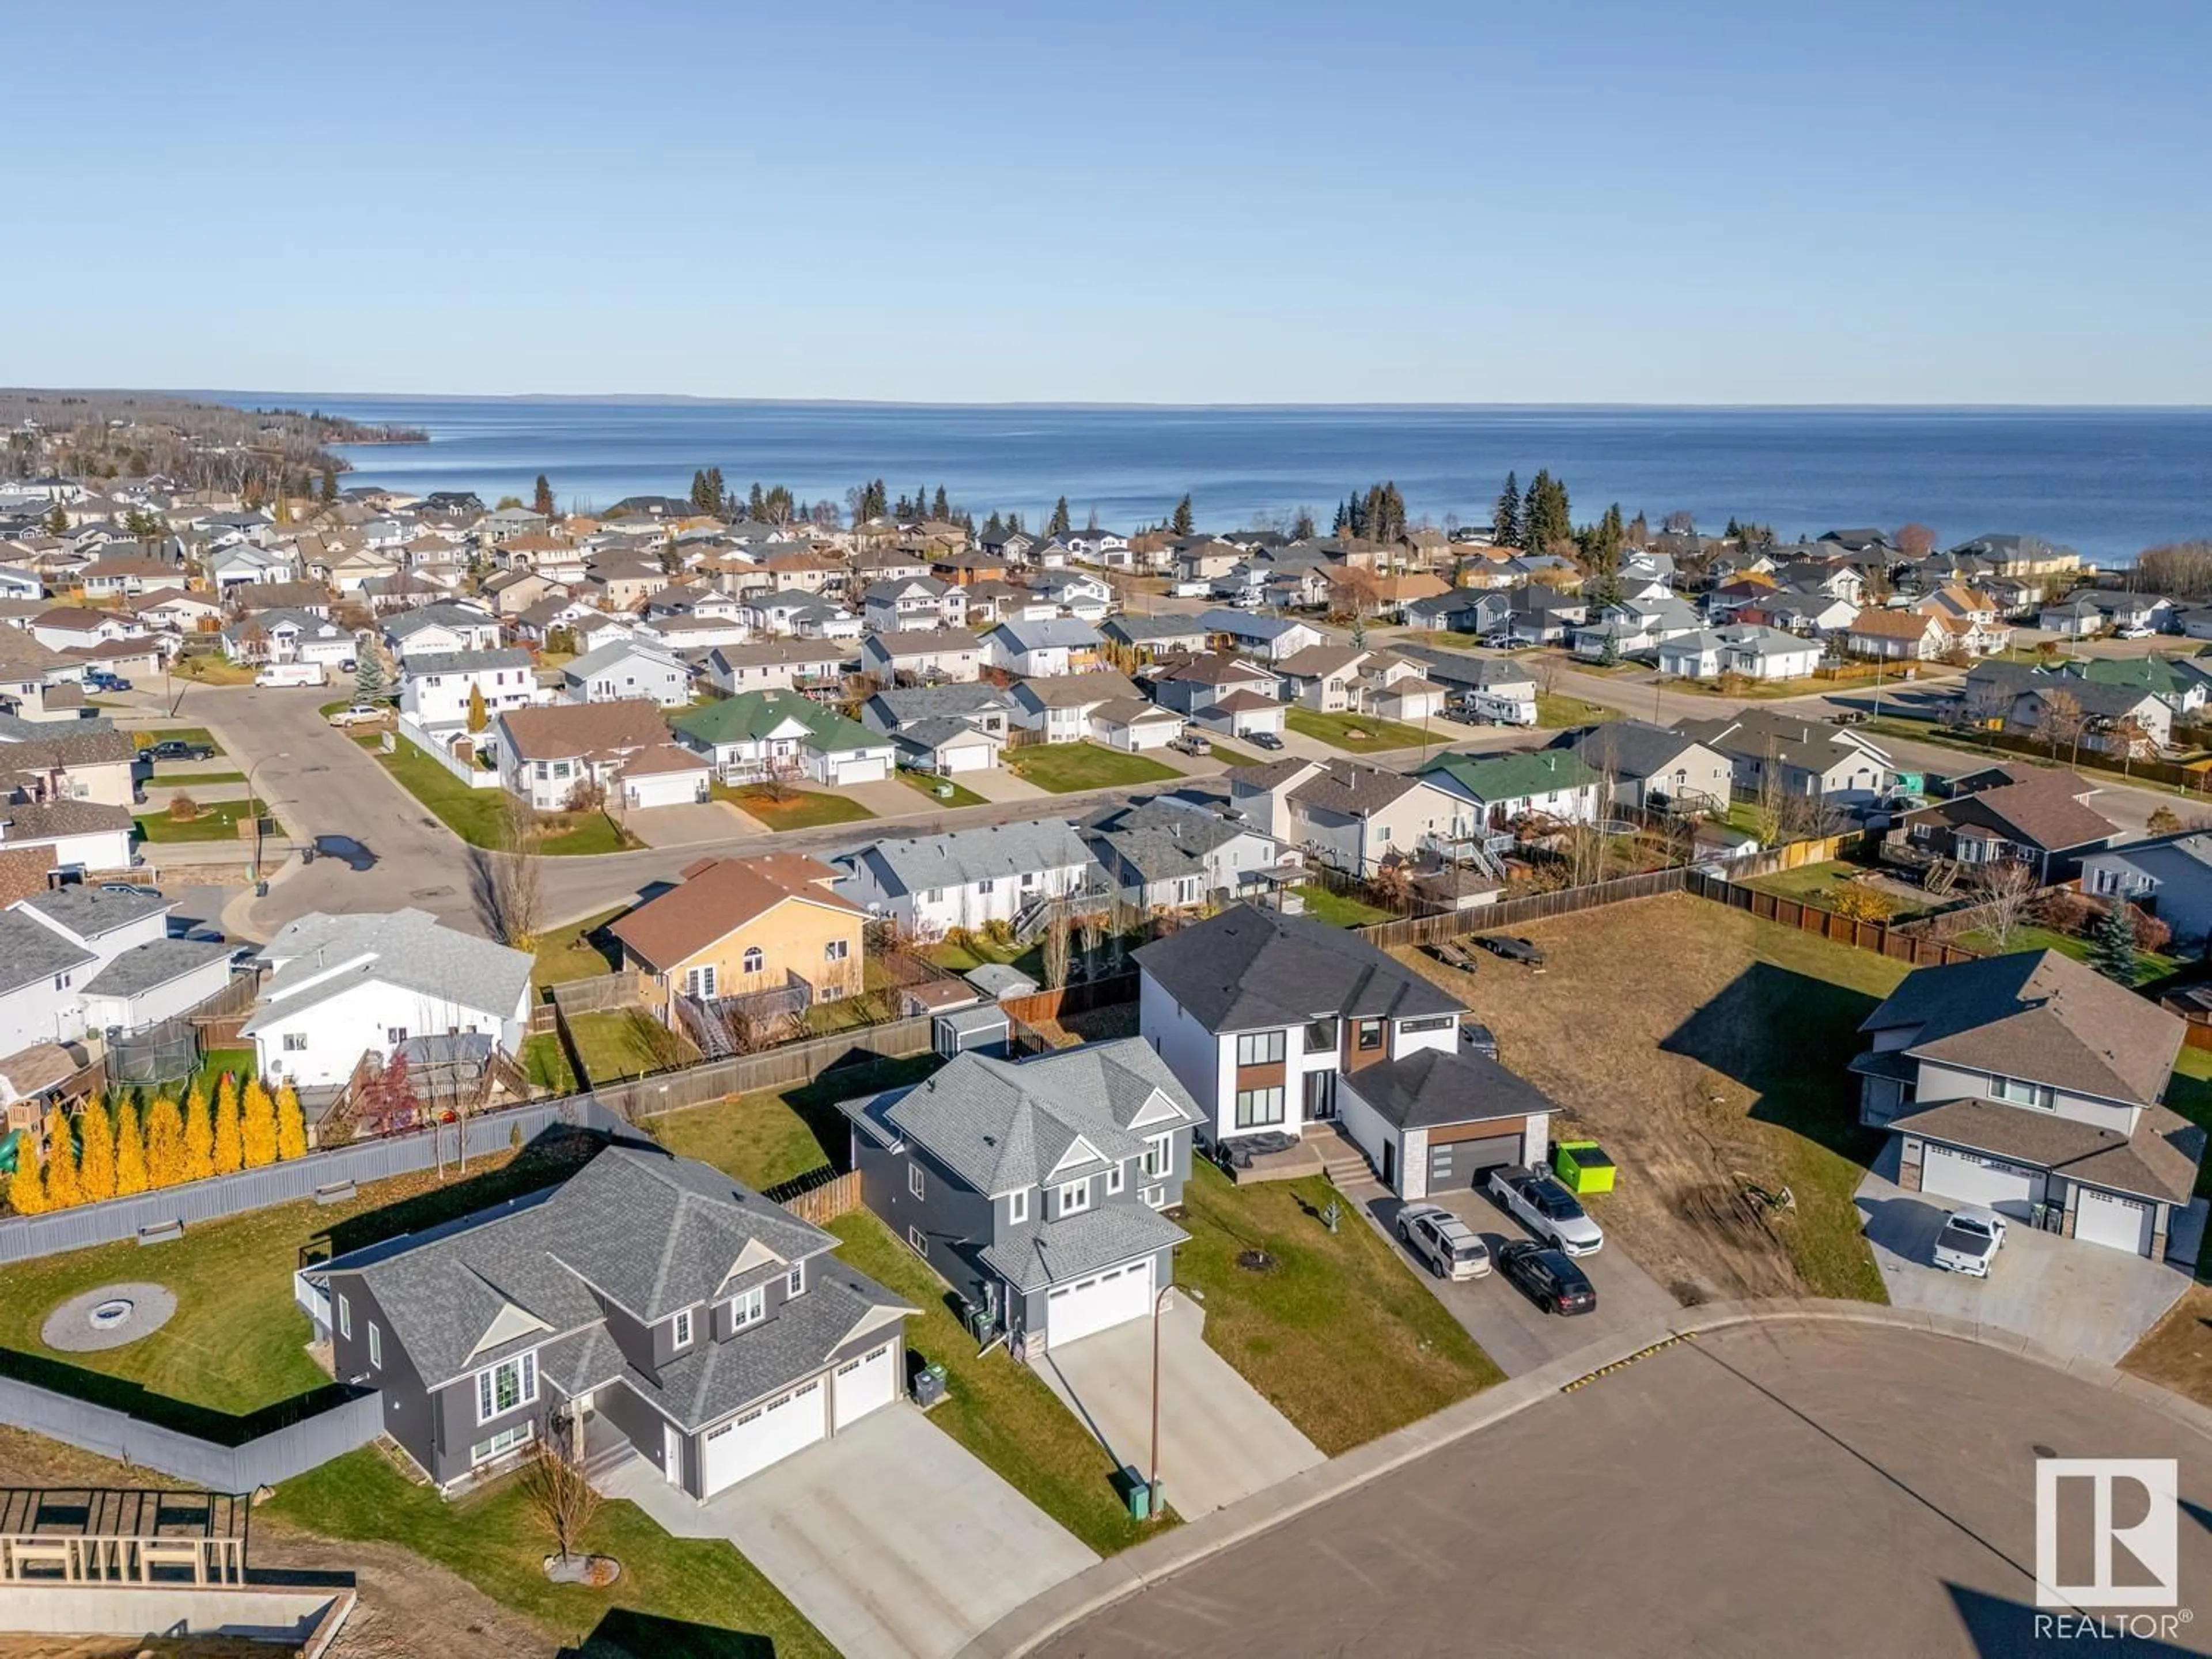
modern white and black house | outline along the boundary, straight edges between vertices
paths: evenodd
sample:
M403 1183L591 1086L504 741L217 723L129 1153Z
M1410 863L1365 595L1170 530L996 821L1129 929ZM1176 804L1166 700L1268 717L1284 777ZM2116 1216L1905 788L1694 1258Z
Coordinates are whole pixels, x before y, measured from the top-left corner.
M1898 1140L1898 1185L1931 1197L1978 1204L2063 1235L2157 1260L2164 1258L2175 1212L2190 1206L2207 1135L2162 1102L2185 1030L2182 1019L2061 953L2045 950L1915 969L1861 1026L1873 1045L1850 1063L1860 1082L1860 1122L1886 1130Z
M1460 1022L1468 1009L1438 986L1344 929L1242 904L1140 949L1140 1031L1200 1106L1204 1139L1223 1146L1252 1135L1303 1136L1339 1127L1368 1158L1386 1185L1407 1200L1478 1183L1491 1167L1543 1161L1553 1106L1535 1087L1460 1042Z
M980 1312L985 1332L1002 1332L1025 1358L1150 1314L1158 1291L1172 1282L1172 1250L1188 1237L1159 1212L1178 1206L1191 1165L1193 1129L1205 1115L1162 1059L1140 1040L1130 1038L1048 1054L1020 1063L963 1053L922 1083L842 1103L853 1124L853 1166L861 1176L864 1202Z
M843 1429L896 1399L904 1373L903 1321L916 1310L830 1255L837 1240L706 1164L648 1147L616 1144L561 1185L430 1232L403 1236L302 1272L302 1297L319 1295L338 1380L382 1395L384 1431L444 1490L523 1452L535 1438L560 1434L596 1461L623 1440L671 1483L700 1500Z

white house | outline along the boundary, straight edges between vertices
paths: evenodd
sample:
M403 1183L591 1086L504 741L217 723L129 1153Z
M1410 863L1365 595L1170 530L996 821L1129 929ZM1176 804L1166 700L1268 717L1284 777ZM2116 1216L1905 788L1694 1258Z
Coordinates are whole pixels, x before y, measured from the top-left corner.
M983 636L994 665L1024 677L1054 677L1085 672L1099 665L1104 642L1091 624L1072 617L1056 617L1042 622L1009 622L1000 624Z
M396 655L403 659L415 655L492 650L500 644L501 625L497 617L471 605L451 601L442 601L388 617L383 623L383 635Z
M1142 702L1134 686L1126 677L1109 670L1089 673L1034 678L1018 681L1011 689L1013 725L1038 733L1045 743L1078 742L1092 736L1093 718L1106 704Z
M768 641L732 647L720 647L707 652L702 670L705 678L720 689L734 693L750 690L799 689L833 691L842 689L849 653L833 643L807 641Z
M1315 761L1294 758L1230 771L1231 804L1258 829L1316 860L1360 877L1372 873L1388 854L1410 855L1424 848L1449 851L1472 827L1477 816L1470 804L1428 781L1344 758Z
M81 884L31 894L0 916L0 1051L10 1053L35 1042L68 1042L113 1028L132 1031L186 1011L222 989L229 977L228 946L167 937L171 902L146 889L121 893Z
M796 690L771 690L742 693L703 703L672 719L678 740L710 762L716 775L726 782L739 783L772 777L804 777L834 789L885 781L893 775L896 750L890 738L843 717L836 710Z
M875 582L863 594L862 616L869 630L893 633L933 629L965 627L968 618L968 597L965 589L927 575Z
M902 678L910 683L927 681L972 682L979 678L983 666L991 659L988 647L975 635L962 631L934 629L868 635L860 645L861 670L889 685Z
M604 702L641 698L650 699L664 708L684 708L691 701L691 671L670 651L636 636L606 644L572 660L562 669L563 696L572 702Z
M1051 900L1084 892L1091 856L1074 829L1062 821L1037 821L963 830L933 836L880 841L833 861L841 872L834 891L874 915L886 917L915 936L935 939L951 927L980 928L994 921L1016 925L1038 916Z
M494 718L509 709L526 707L548 700L537 684L529 652L510 647L488 651L417 654L404 659L398 701L401 715L424 728L465 725L469 717L472 691L482 693L487 714Z
M343 1084L366 1054L384 1065L395 1047L412 1036L482 1033L510 1055L519 1050L527 1025L533 963L530 955L446 927L426 912L411 909L339 916L315 912L287 924L259 954L270 972L242 1034L253 1040L261 1075L305 1087Z
M1765 626L1739 624L1688 634L1659 642L1656 662L1662 675L1700 679L1735 674L1761 681L1800 678L1809 676L1820 660L1823 647L1816 641Z

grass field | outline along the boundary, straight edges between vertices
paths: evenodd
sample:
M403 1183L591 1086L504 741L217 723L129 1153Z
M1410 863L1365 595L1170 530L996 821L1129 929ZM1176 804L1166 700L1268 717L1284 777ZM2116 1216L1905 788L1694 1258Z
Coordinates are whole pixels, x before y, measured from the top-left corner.
M158 727L134 728L131 734L135 747L143 750L160 742L175 740L207 746L218 757L227 752L207 727L197 726L173 726Z
M1436 1297L1400 1261L1386 1242L1354 1215L1331 1235L1319 1214L1334 1191L1322 1179L1236 1186L1210 1164L1200 1164L1186 1186L1182 1224L1192 1237L1176 1254L1176 1280L1205 1292L1205 1339L1323 1452L1332 1457L1502 1380L1502 1375ZM1273 1271L1256 1274L1237 1265L1240 1254L1263 1248L1277 1262Z
M160 792L187 791L201 786L244 783L247 781L246 773L237 771L213 771L198 773L177 773L161 775L149 781L147 789L149 799L166 799Z
M781 831L872 819L876 815L860 803L844 796L812 790L792 790L782 801L774 799L763 785L733 787L718 783L712 786L714 798L730 802L773 831Z
M619 965L615 954L592 940L608 925L627 913L629 907L619 906L582 921L550 931L539 942L535 953L534 983L542 988L615 972Z
M921 1080L942 1063L935 1055L924 1055L837 1066L791 1090L756 1093L655 1115L647 1121L653 1138L677 1154L705 1161L757 1189L769 1187L828 1164L844 1164L849 1160L850 1123L836 1108L838 1101Z
M204 804L192 818L180 821L173 817L167 810L167 795L155 796L158 808L138 816L135 820L143 839L157 844L241 840L240 823L251 823L253 805L266 804L240 801Z
M374 747L376 758L410 793L470 846L494 850L502 845L507 794L503 789L473 789L412 744L402 742L389 754ZM634 848L641 844L604 811L542 815L536 850L548 856L591 856Z
M1743 884L1788 898L1833 908L1839 895L1858 884L1851 878L1863 872L1863 866L1841 860L1827 860L1752 878ZM1905 896L1888 886L1869 888L1893 904L1890 919L1902 921L1923 914L1929 907L1923 902Z
M194 655L180 655L171 664L171 675L174 679L212 685L234 686L252 684L258 671L248 665L232 663L214 653Z
M1285 718L1288 729L1349 752L1364 754L1419 747L1434 739L1431 734L1416 726L1364 715L1321 712L1293 706L1285 710Z
M525 1037L517 1058L520 1067L532 1082L556 1095L577 1093L580 1085L557 1033L544 1032Z
M1862 1045L1856 1027L1907 971L1906 965L1685 896L1632 902L1525 927L1550 959L1541 980L1501 963L1471 979L1409 950L1400 958L1460 995L1498 1036L1502 1061L1542 1088L1563 1109L1553 1133L1589 1133L1602 1141L1621 1168L1617 1192L1592 1202L1599 1219L1658 1280L1686 1301L1798 1293L1885 1300L1851 1197L1882 1137L1856 1124L1856 1089L1845 1066ZM1749 1186L1793 1191L1795 1211L1771 1212L1747 1198Z
M1337 894L1318 884L1301 884L1294 889L1305 902L1307 913L1317 921L1339 927L1356 927L1395 919L1395 914L1353 896Z
M589 1085L598 1086L669 1068L646 1039L647 1025L665 1030L641 1009L622 1009L579 1013L568 1018L568 1028ZM684 1050L679 1064L697 1060L698 1054L689 1041L671 1031L667 1036Z
M2085 963L2093 960L2094 940L2063 933L2033 922L2016 925L2002 947L1986 932L1977 930L1960 935L1958 942L1968 949L1990 953L2051 950ZM2181 958L2158 953L2138 951L2136 981L2138 986L2174 973L2185 964Z
M900 781L929 803L946 808L972 806L984 804L984 798L954 780L902 769L896 774ZM949 790L949 794L939 796L939 789Z
M1570 696L1539 690L1537 697L1537 725L1540 728L1566 729L1601 723L1617 717L1617 711L1597 703Z
M1226 767L1249 767L1264 763L1261 757L1226 743L1213 741L1209 747L1210 757Z
M1182 775L1172 768L1144 756L1111 749L1088 742L1036 745L1005 750L1004 763L1007 769L1037 787L1054 793L1168 781Z

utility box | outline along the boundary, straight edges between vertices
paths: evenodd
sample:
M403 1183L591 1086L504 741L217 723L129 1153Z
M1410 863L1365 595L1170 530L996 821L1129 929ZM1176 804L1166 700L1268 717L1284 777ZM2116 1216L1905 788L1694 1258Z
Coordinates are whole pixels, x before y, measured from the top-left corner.
M1149 1520L1153 1511L1154 1492L1152 1486L1141 1478L1133 1467L1124 1469L1124 1484L1128 1512L1132 1518L1139 1521Z
M1562 1140L1556 1144L1553 1158L1553 1174L1570 1191L1580 1195L1613 1192L1617 1171L1613 1162L1595 1140Z

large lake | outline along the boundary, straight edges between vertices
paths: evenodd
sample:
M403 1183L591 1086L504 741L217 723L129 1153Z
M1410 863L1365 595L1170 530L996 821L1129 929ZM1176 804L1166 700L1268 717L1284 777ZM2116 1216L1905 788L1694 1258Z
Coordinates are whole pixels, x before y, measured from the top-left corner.
M941 484L976 514L1018 509L1034 525L1062 493L1077 517L1124 529L1163 519L1188 490L1200 526L1237 527L1310 506L1325 530L1336 501L1377 479L1395 480L1415 517L1485 520L1504 473L1549 467L1568 483L1578 522L1617 500L1628 515L1688 509L1701 528L1717 531L1732 514L1772 525L1786 537L1850 526L1928 523L1947 544L1986 531L2031 531L2111 562L2165 541L2212 535L2212 410L1814 410L1516 407L1112 408L507 400L286 393L250 397L427 429L428 444L352 449L355 482L526 496L538 473L548 474L562 502L605 506L628 494L684 494L696 468L719 465L730 484L785 483L804 498L837 498L861 480L882 476L893 495Z

